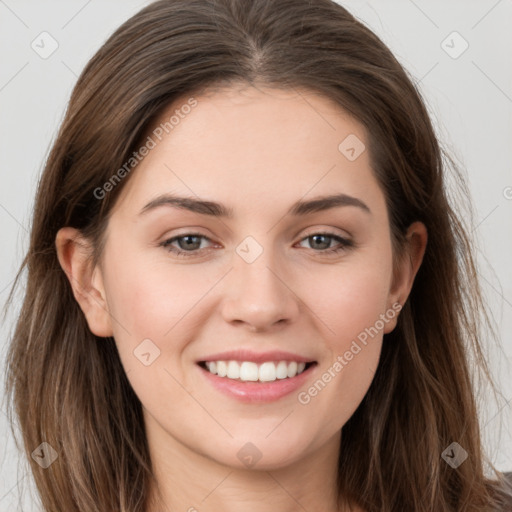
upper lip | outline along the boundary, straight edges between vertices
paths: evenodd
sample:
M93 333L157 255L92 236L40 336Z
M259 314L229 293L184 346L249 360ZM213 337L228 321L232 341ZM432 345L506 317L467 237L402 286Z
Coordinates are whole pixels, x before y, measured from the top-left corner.
M258 353L253 351L241 349L240 349L212 354L201 359L197 362L222 361L248 361L258 363L273 361L292 361L308 363L309 362L314 362L313 358L307 358L291 352L283 351L269 351Z

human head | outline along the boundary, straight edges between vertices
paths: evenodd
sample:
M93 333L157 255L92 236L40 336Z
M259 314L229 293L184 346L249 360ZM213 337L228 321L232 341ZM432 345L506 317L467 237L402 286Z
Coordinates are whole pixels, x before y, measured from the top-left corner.
M40 389L80 390L81 398L70 405L62 395L58 401L69 406L66 432L51 428L54 443L66 451L70 466L54 467L56 480L64 482L66 468L76 477L71 484L85 478L78 462L86 451L75 438L81 421L89 430L82 443L113 426L104 440L112 465L124 455L142 464L134 479L146 483L149 462L143 432L141 406L130 387L112 340L101 340L91 332L56 256L55 238L59 229L67 225L77 229L92 243L91 265L100 263L110 211L137 171L136 167L100 199L97 192L124 165L145 140L172 101L245 83L285 90L310 91L332 101L366 129L366 151L386 202L394 260L400 261L409 225L420 220L429 232L428 247L413 288L394 329L384 339L379 367L366 397L343 429L340 468L356 457L360 462L353 476L340 476L340 487L356 496L373 487L373 500L384 508L393 499L375 490L375 484L392 484L397 496L407 496L406 487L392 480L386 482L385 472L395 479L397 466L404 464L415 435L424 432L425 423L432 427L421 454L432 474L450 484L462 482L480 466L477 424L463 431L455 420L448 426L441 418L453 417L453 407L470 417L475 413L465 366L456 363L464 361L461 280L457 251L466 248L464 235L448 203L444 188L442 155L420 95L396 59L373 33L334 3L324 0L315 3L294 1L216 2L155 2L124 24L94 57L81 74L40 184L28 259L29 281L23 319L37 318L45 352L54 353L56 374L43 375L43 359L27 354L25 364ZM449 476L439 461L439 454L453 435L473 451L474 463ZM33 393L33 401L22 414L42 419L27 431L27 439L39 436L45 420L36 411L53 403L55 397ZM13 350L13 359L22 360L21 351L33 347L34 323L18 326L18 354ZM453 389L462 382L466 384L459 396L440 399L440 389ZM410 479L419 487L426 472L416 466ZM112 447L114 432L122 432L123 444L116 449ZM388 446L400 446L393 462L389 460ZM414 413L404 417L403 403L409 404ZM108 462L99 474L107 482ZM48 492L48 504L55 504L58 498ZM376 469L368 476L363 474L368 464ZM133 504L136 497L127 494L122 498ZM61 323L60 313L65 309L67 322ZM134 405L127 413L125 403ZM197 29L182 32L184 26ZM48 486L40 476L40 486Z

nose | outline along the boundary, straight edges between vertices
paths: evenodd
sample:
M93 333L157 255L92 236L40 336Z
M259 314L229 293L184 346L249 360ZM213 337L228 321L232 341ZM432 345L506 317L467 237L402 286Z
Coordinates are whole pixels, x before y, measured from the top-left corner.
M233 268L228 277L225 284L225 297L222 308L222 314L225 320L232 324L245 325L250 331L265 331L294 322L298 317L300 310L300 300L294 292L294 281L278 262L273 252L269 249L265 249L257 259L249 263L242 258L235 254Z

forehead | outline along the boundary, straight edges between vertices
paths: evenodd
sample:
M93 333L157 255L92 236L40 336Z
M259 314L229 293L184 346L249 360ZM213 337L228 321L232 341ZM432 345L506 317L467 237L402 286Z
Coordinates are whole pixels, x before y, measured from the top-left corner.
M152 147L137 166L121 194L120 204L141 206L159 194L170 192L210 198L231 205L235 202L264 205L265 199L275 202L281 200L289 204L304 196L340 192L354 195L364 193L368 196L379 192L371 169L365 128L332 100L310 91L246 87L228 89L180 98L162 112L148 133Z

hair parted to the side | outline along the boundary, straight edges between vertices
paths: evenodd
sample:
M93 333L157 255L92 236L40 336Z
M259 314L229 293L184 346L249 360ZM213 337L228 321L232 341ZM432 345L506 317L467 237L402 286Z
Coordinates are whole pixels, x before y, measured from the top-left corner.
M161 0L146 7L126 22L108 39L83 70L73 91L64 120L48 158L37 191L28 253L23 262L13 292L23 271L27 271L26 292L8 354L7 389L12 412L19 419L24 444L45 512L145 512L153 477L140 404L125 375L113 339L93 336L56 256L55 236L63 225L78 228L95 243L94 263L98 261L109 213L130 174L100 200L93 194L128 160L158 115L173 101L216 88L249 85L313 91L333 100L367 128L372 167L386 197L396 258L400 256L402 237L408 224L420 219L428 229L429 239L424 260L395 330L385 337L379 367L366 397L343 428L338 477L340 495L372 512L488 511L503 508L512 495L501 480L487 479L483 472L487 461L481 443L471 359L477 362L473 370L493 383L481 349L479 311L483 306L468 236L447 198L444 171L452 162L439 145L422 98L405 71L381 40L337 3L327 0ZM43 471L29 456L45 440L59 453L59 460ZM443 461L440 453L455 440L470 454L456 471Z

